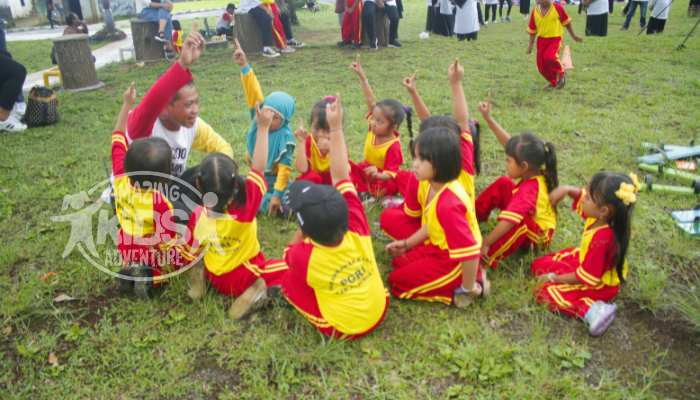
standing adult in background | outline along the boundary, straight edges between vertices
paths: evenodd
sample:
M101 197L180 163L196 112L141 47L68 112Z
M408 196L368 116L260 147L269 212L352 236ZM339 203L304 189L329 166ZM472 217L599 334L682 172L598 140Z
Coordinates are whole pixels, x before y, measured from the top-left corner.
M377 5L377 1L381 2L383 7L384 3L384 0L363 0L362 19L362 25L363 31L367 34L368 44L370 50L378 50L378 46L375 28L375 17Z
M520 13L525 16L523 17L527 20L529 18L530 10L530 0L521 0L519 5ZM616 1L614 0L609 0L612 1Z
M338 17L338 21L341 28L342 29L343 22L343 18L345 11L345 0L336 0L335 5L335 12Z
M588 36L607 36L608 24L608 13L609 7L608 0L583 0L582 4L587 7L587 13L585 35Z
M432 31L436 34L447 36L453 36L454 20L453 6L450 0L438 0L433 11L433 21Z
M47 18L49 22L51 30L52 29L54 29L54 24L59 24L57 23L59 22L54 20L54 13L55 9L54 5L53 0L46 0Z
M400 18L399 11L397 4L397 0L385 0L385 11L387 16L389 20L389 30L388 47L396 48L400 48L401 44L398 39L398 30L399 22Z
M664 30L666 21L668 18L671 4L673 0L652 0L650 7L650 18L649 23L647 27L647 34L662 33Z
M640 7L640 28L643 29L646 27L646 16L648 4L648 0L631 0L629 5L629 9L626 15L626 18L620 30L627 30L636 11L636 7Z
M468 41L477 40L478 32L480 28L477 9L477 0L455 0L456 10L454 31L460 41L466 40Z

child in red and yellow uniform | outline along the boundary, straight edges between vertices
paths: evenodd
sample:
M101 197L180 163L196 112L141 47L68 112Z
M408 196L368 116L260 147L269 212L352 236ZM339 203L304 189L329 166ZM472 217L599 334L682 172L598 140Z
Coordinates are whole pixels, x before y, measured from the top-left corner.
M488 294L489 286L484 275L480 274L479 263L481 244L481 235L471 201L458 180L461 162L457 137L445 127L428 129L420 134L417 140L413 167L419 181L418 198L422 212L420 229L406 239L393 242L386 246L393 258L394 269L388 279L393 295L399 298L442 302L448 305L454 304L459 307L467 307L475 297Z
M397 185L394 179L403 161L398 129L405 118L406 118L410 137L412 136L411 110L405 108L398 100L386 99L375 103L375 97L360 63L359 56L351 65L351 69L358 75L368 108L368 117L369 127L364 146L364 160L357 164L357 172L353 171L353 181L359 193L369 192L374 197L391 196L397 192Z
M389 300L376 264L369 227L362 204L353 185L349 180L349 166L342 128L342 110L339 97L333 104L328 105L326 111L330 129L330 170L335 187L314 184L308 181L297 181L289 189L289 199L292 212L300 227L303 238L291 244L285 251L285 260L290 269L282 280L282 291L285 297L316 329L328 336L345 339L356 339L373 331L382 321L388 308Z
M248 313L253 306L265 299L267 286L278 284L286 268L284 263L266 261L258 242L256 214L267 190L267 184L261 172L266 165L268 148L268 136L274 112L271 108L261 106L255 110L257 130L255 147L251 162L251 170L245 180L238 174L238 168L234 161L224 154L214 153L206 157L200 166L197 182L202 193L216 193L216 204L197 207L189 220L188 230L190 237L189 242L179 248L184 260L188 263L194 262L202 252L206 276L211 285L222 294L237 297L228 312L232 318L239 319Z
M506 151L506 176L499 178L478 195L476 202L476 214L479 221L486 221L493 209L499 209L498 224L485 238L482 249L482 256L487 266L495 268L500 260L520 249L536 247L548 247L556 227L556 213L549 200L549 192L558 186L556 155L553 145L540 139L534 135L527 133L511 137L490 115L491 107L490 102L483 102L478 106L484 118Z
M569 33L574 40L578 42L583 40L575 34L571 25L571 20L561 5L548 0L539 0L536 6L531 13L527 30L530 35L530 39L527 52L529 54L531 53L535 38L537 35L537 66L539 71L542 75L549 83L548 87L554 87L561 88L565 85L564 69L559 60L559 52L561 45L563 34L563 27L566 27Z
M363 0L340 0L346 2L345 9L342 19L341 33L342 39L341 46L348 46L353 45L354 48L360 48L362 37L362 25L361 23L362 7Z
M312 109L311 114L311 136L301 125L294 133L297 140L297 146L295 162L295 166L300 175L296 180L307 180L317 184L333 185L330 174L329 139L329 128L325 113L326 106L335 101L335 97L329 96L316 103Z
M452 93L453 111L454 118L447 116L431 116L430 112L417 91L415 74L405 78L403 82L412 98L414 106L421 121L420 132L436 127L445 127L455 134L459 139L461 159L461 169L458 179L473 205L475 194L474 176L478 168L478 150L472 137L472 126L469 121L468 108L462 85L464 71L462 66L455 60L448 69L448 76ZM420 228L420 217L422 213L417 197L418 183L413 172L400 171L396 180L405 200L401 206L384 210L380 216L380 228L395 241L407 238Z
M636 197L635 193L638 187L635 177L605 172L600 172L594 176L586 189L567 186L559 188L552 193L552 200L555 204L567 195L574 199L573 209L586 220L579 247L571 247L537 259L532 264L532 271L539 279L540 284L536 294L537 302L549 305L549 309L583 319L587 324L592 335L597 336L603 333L614 319L616 305L606 303L614 300L619 290L620 285L627 277L628 269L625 257L629 243L631 217Z
M173 20L172 23L173 30L172 35L172 44L174 49L177 54L181 54L183 43L183 34L182 29L180 24L178 20Z
M113 134L111 147L115 209L120 226L117 247L125 267L120 272L120 289L131 290L134 286L133 280L127 280L128 276L151 277L158 277L162 275L162 268L177 261L177 253L170 247L176 239L175 226L172 220L172 205L164 195L154 188L166 183L159 176L171 174L171 153L169 145L162 138L151 138L135 140L129 146L125 133L128 112L135 100L136 92L133 83L123 95L123 102ZM146 280L137 281L138 288L137 295L147 296L152 283ZM155 172L155 177L148 174L128 175L137 171Z

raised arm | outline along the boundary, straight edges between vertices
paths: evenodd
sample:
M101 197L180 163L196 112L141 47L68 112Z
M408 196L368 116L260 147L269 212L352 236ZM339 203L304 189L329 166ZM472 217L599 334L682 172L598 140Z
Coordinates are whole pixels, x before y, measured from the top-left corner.
M252 169L259 173L263 173L267 162L268 152L268 139L270 126L275 112L270 108L264 107L263 109L262 104L258 104L255 108L257 128L256 139L254 150L251 162Z
M258 80L247 59L247 57L240 44L237 38L235 40L235 50L233 54L233 61L241 67L241 79L248 108L253 111L258 103L261 103L264 99L262 90Z
M336 185L339 181L348 180L350 171L347 147L344 139L343 126L343 112L341 103L340 94L337 94L334 102L326 105L326 114L330 129L330 169L333 185Z
M372 112L375 105L376 101L374 94L366 76L363 70L360 61L360 57L358 53L355 61L349 66L358 76L360 83L360 85L364 95L368 110L368 114Z
M417 80L415 71L413 74L403 79L402 84L407 90L410 96L418 117L422 121L426 119L431 115L429 110L417 90L416 80Z
M129 115L127 126L129 136L131 140L151 136L153 125L161 112L181 88L191 82L193 78L189 68L201 55L204 50L204 40L199 32L191 32L183 44L183 48L178 62L172 65L156 82L149 90L140 103Z
M304 127L303 122L300 117L299 126L295 131L294 134L297 141L295 161L295 167L299 173L303 174L307 172L309 167L308 160L306 154L306 142L308 135L308 133Z
M448 68L448 77L451 89L453 110L453 116L462 130L463 131L469 130L468 113L468 107L462 85L464 75L464 71L458 60L456 58Z
M558 204L563 198L567 196L573 199L575 199L579 197L581 190L580 188L574 186L562 185L564 186L559 186L550 192L549 196L549 200L552 206L556 208Z
M495 135L501 145L505 146L510 139L511 135L506 131L501 126L491 115L492 104L488 101L479 103L479 110L487 123L490 129Z
M136 97L136 91L134 82L133 81L123 94L123 100L122 104L115 126L114 131L124 132L127 126L127 122L129 111L133 105L135 101Z

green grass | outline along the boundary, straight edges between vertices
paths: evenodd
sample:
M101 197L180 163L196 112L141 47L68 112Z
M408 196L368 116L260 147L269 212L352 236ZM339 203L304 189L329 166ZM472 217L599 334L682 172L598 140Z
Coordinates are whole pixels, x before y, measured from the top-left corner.
M13 41L7 43L8 50L12 53L14 59L24 65L28 73L37 72L51 67L51 50L53 46L52 40L46 40L24 41ZM90 42L90 47L93 51L109 43L107 42Z
M62 208L64 196L88 189L105 177L103 163L108 160L110 135L123 90L132 79L142 94L168 65L162 63L141 68L133 64L111 66L97 72L107 86L96 92L60 93L60 124L0 137L0 221L3 243L0 249L0 368L0 397L5 398L418 398L690 398L700 396L697 329L697 292L700 245L675 228L668 211L694 206L698 198L659 194L640 194L629 257L631 276L618 297L619 317L605 337L590 339L582 323L546 312L531 299L530 256L512 258L491 274L494 296L464 312L441 305L393 300L386 321L370 336L355 343L338 343L323 338L293 310L283 307L266 309L244 322L233 322L224 315L230 300L210 291L200 303L188 300L185 279L175 279L157 300L141 301L117 295L112 280L89 265L77 252L61 257L71 229L48 218L71 212ZM494 116L511 132L531 130L557 145L561 183L582 184L600 168L633 172L641 141L686 143L700 132L700 39L693 36L683 52L673 50L696 21L685 18L685 7L674 7L665 34L654 37L619 31L621 16L611 16L610 37L572 45L574 66L565 91L545 92L532 56L525 55L527 40L522 19L485 28L475 44L444 38L417 39L424 22L424 2L409 5L400 33L405 48L362 54L365 69L378 97L410 101L400 85L401 77L418 69L419 87L434 114L450 112L446 72L448 63L458 56L466 68L465 89L473 116L476 103L490 95L495 103ZM336 17L328 7L318 14L299 12L302 24L296 34L310 45L293 55L271 60L250 56L265 91L284 90L296 97L298 116L307 118L313 103L326 94L343 93L346 127L351 157L359 159L365 132L364 104L355 78L347 68L355 53L333 48L338 38ZM230 50L211 50L193 69L201 99L201 115L233 145L236 159L242 160L249 117L245 108L237 67L230 62ZM259 237L267 257L279 257L294 228L293 224L261 217ZM503 152L487 130L482 141L483 174L476 179L479 190L503 173ZM563 208L553 250L578 243L582 223ZM383 240L373 241L383 275L390 267ZM582 32L585 20L570 8L576 31ZM52 299L64 292L78 300L55 304ZM378 209L368 210L372 225L378 218ZM48 363L50 352L58 358L57 366ZM58 274L43 281L40 277L51 271Z
M223 11L227 4L231 2L230 0L200 0L202 1L175 2L173 12L178 12L193 11L219 8ZM234 2L237 4L239 2Z

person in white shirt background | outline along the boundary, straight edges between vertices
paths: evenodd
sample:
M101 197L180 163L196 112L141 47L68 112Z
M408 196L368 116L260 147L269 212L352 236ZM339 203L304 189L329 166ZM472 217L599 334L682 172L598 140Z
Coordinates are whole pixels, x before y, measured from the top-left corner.
M650 6L651 10L649 23L647 27L647 34L662 33L664 30L666 21L668 18L671 4L673 0L653 0Z
M585 32L586 36L607 36L608 24L608 17L609 5L608 0L583 0L582 4L587 7L586 29Z
M466 40L468 41L477 40L478 32L480 28L477 9L477 0L455 0L456 10L454 31L460 41Z

